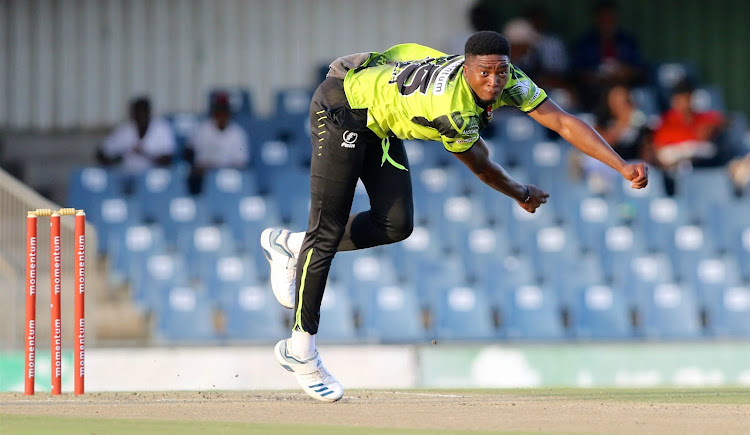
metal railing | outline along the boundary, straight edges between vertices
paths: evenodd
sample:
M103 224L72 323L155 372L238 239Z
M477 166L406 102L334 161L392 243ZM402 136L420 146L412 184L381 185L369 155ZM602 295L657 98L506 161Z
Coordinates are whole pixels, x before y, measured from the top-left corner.
M27 211L41 208L60 209L59 205L53 203L0 168L0 351L19 350L23 347L25 310L24 306L26 263L26 219ZM64 216L61 223L62 255L62 311L63 349L72 349L74 330L73 326L74 242L74 220ZM50 310L40 307L48 307L50 299L49 230L48 218L41 218L38 226L37 299L37 323L38 339L40 343L49 341ZM96 334L96 305L100 295L102 280L97 262L97 236L92 224L86 224L86 250L89 254L86 260L86 326L87 344L94 343Z

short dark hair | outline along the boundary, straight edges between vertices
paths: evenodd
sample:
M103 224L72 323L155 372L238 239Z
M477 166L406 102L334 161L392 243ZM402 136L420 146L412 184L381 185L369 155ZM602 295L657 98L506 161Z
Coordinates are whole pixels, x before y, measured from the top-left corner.
M510 55L510 45L504 36L494 31L481 31L472 35L465 43L465 55L468 56L491 55Z

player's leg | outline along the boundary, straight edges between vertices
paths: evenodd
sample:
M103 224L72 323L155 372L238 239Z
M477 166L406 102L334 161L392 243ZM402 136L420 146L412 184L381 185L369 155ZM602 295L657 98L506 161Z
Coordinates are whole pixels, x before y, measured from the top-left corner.
M341 81L328 79L321 85L313 98L311 106L311 120L313 143L313 153L311 161L311 203L308 227L297 256L296 279L296 302L294 312L294 326L291 339L279 341L275 349L277 360L288 370L293 372L305 392L317 399L327 401L338 400L344 393L340 384L323 366L315 345L315 337L320 319L320 307L331 263L346 229L357 182L361 174L367 146L376 136L367 129L362 114L348 108Z
M383 159L384 147L371 146L367 148L363 172L361 178L369 196L371 209L349 216L345 234L338 248L339 251L362 249L396 242L406 239L413 231L413 201L411 181L406 151L401 139L389 137L388 157L404 168L402 169Z

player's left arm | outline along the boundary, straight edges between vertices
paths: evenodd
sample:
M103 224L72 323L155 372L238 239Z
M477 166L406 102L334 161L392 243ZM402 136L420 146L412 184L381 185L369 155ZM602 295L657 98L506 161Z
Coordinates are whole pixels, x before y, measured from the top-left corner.
M606 164L616 170L626 179L632 182L632 187L638 189L645 187L648 182L648 167L643 163L626 163L596 131L580 119L566 112L550 99L547 99L534 110L528 113L530 117L542 125L556 132L562 137L584 153Z

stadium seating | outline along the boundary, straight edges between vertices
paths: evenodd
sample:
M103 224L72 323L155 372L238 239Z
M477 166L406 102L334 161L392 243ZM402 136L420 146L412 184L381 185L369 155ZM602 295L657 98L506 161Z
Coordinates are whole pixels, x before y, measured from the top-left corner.
M133 301L139 309L146 311L158 310L162 308L164 301L164 294L171 288L175 286L189 286L188 269L183 257L179 255L160 252L156 252L135 258L131 265L131 288Z
M134 277L132 268L134 263L148 256L166 251L166 245L162 228L155 225L131 225L121 231L113 233L109 240L107 268L110 282L114 284L121 284L128 281L132 281Z
M750 288L746 286L738 286L728 286L717 294L709 306L708 318L709 328L713 335L719 337L728 337L745 338L750 337L750 323L748 320L750 317Z
M96 223L98 247L99 254L107 254L111 239L124 232L131 226L139 224L142 220L139 205L133 201L129 201L123 196L102 199L98 207L86 210L88 220Z
M486 340L495 338L496 333L493 321L493 313L487 296L482 289L463 286L443 289L439 292L439 302L434 313L433 329L437 338L441 340Z
M342 285L329 281L326 287L323 297L320 310L321 315L316 342L321 343L345 343L354 341L357 337L357 333L354 322L354 312L349 294Z
M625 289L616 289L606 286L597 285L581 289L577 294L575 307L572 313L572 325L574 336L580 339L626 339L633 338L633 331L630 320L630 311L623 293Z
M565 334L556 292L550 288L534 286L522 286L513 289L507 293L504 302L501 306L501 320L502 332L507 339L516 340L555 340L564 338Z
M245 115L252 115L254 114L252 97L249 89L235 86L235 87L214 88L209 91L207 98L206 112L208 113L214 99L218 94L223 93L228 94L230 107L234 114Z
M239 199L246 196L256 195L258 191L255 175L250 171L231 168L223 168L209 171L205 174L202 191L203 202L209 213L209 218L216 221L225 222L230 218L230 214L235 213L236 204Z
M156 313L156 328L154 332L157 341L166 340L171 342L200 343L216 339L217 335L215 327L213 307L205 293L201 289L185 286L175 286L168 289L164 295L164 300Z
M272 342L289 335L289 329L286 324L287 311L277 303L269 288L265 284L251 282L238 285L223 286L221 300L229 302L221 307L226 317L225 337L232 340Z
M365 306L362 313L362 330L364 338L385 343L414 342L424 339L425 333L422 321L422 315L415 290L406 286L384 286L369 293L368 302Z
M83 209L86 211L98 209L102 200L109 198L115 198L123 195L123 177L119 171L115 169L90 166L85 167L77 167L71 173L68 184L67 205L79 209ZM92 223L96 224L97 214L92 215Z
M640 331L647 339L693 339L701 337L703 333L700 322L699 309L692 291L686 287L671 283L663 283L650 287L647 292L647 297L640 302L638 311L641 317Z
M151 168L136 176L133 190L132 199L141 205L142 213L144 219L150 221L158 221L168 214L169 201L175 198L188 195L186 179L189 168L183 164L178 164L168 168Z

